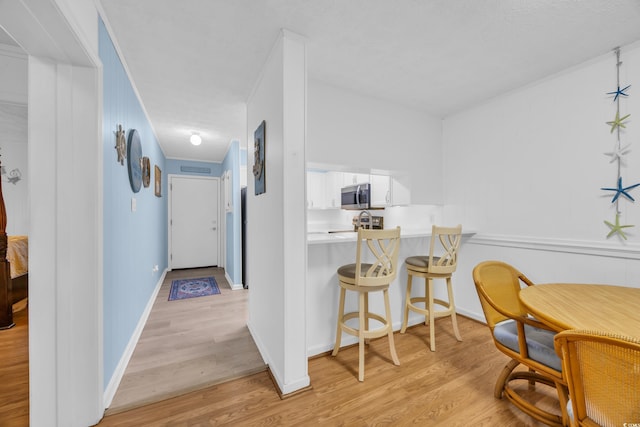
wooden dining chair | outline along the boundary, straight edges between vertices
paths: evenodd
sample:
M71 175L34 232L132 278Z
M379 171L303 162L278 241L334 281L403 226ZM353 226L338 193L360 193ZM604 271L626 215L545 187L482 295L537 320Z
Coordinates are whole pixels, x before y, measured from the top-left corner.
M567 380L572 410L572 426L620 426L640 423L640 340L604 332L569 330L557 334L555 338L555 347L563 362L563 371Z
M407 285L405 299L404 315L400 333L405 333L408 325L409 310L425 315L425 324L429 325L431 351L435 351L435 329L434 322L436 318L447 317L451 318L454 334L458 341L462 341L458 328L454 300L451 278L457 267L458 250L461 242L461 224L454 227L445 227L433 225L432 230L428 255L409 256L405 261L407 272ZM435 279L441 279L446 281L448 300L439 299L434 297L434 288L433 283ZM412 280L414 276L425 278L425 296L412 296ZM436 310L436 306L444 309Z
M388 230L368 229L358 228L356 251L356 262L342 266L336 271L339 279L340 293L337 323L336 340L332 356L336 356L340 350L342 332L357 336L359 345L359 358L358 377L359 381L364 381L364 356L365 344L372 338L377 338L387 335L392 359L395 366L400 364L395 348L388 290L389 286L397 274L397 264L400 242L400 227ZM385 309L385 316L370 311L369 296L371 292L382 292ZM358 298L358 311L344 313L346 290L357 292ZM349 319L358 319L358 326L348 326ZM377 328L370 329L370 320L376 321Z
M518 408L535 419L548 425L559 426L568 425L568 415L566 409L568 400L566 383L563 376L561 361L554 349L554 332L540 322L529 316L527 312L520 302L518 295L522 285L533 286L532 282L519 271L510 265L499 261L486 261L477 265L473 271L473 278L483 311L495 345L498 349L511 358L498 377L494 390L494 396L499 399L504 396ZM551 413L538 407L517 392L516 381L525 381L535 387L536 382L556 388L562 414ZM527 367L529 371L513 370L520 365Z

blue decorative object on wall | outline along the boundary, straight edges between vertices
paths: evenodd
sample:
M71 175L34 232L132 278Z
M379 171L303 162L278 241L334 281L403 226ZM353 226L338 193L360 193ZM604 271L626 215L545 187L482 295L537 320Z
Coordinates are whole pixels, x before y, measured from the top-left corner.
M614 102L617 101L618 97L621 96L627 96L629 95L624 92L632 85L629 85L622 89L620 89L620 86L618 86L616 91L606 93L609 95L615 95L614 98Z
M132 190L135 193L139 192L142 182L142 155L141 144L138 132L133 128L129 133L127 152L127 158L129 179Z
M636 201L627 191L640 186L640 183L635 184L627 187L622 187L622 177L618 177L617 188L601 188L601 190L610 191L615 191L616 193L613 198L611 202L613 203L617 201L620 195L624 196L631 201Z

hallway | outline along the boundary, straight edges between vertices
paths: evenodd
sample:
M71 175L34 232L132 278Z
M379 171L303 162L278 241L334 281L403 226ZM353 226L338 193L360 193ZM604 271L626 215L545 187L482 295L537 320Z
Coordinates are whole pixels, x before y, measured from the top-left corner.
M262 371L267 369L246 326L248 290L231 290L225 278L223 268L202 268L186 270L175 270L167 273L146 324L111 405L106 411L108 415L180 395L216 384ZM214 276L220 289L220 294L216 295L173 301L167 301L172 280Z

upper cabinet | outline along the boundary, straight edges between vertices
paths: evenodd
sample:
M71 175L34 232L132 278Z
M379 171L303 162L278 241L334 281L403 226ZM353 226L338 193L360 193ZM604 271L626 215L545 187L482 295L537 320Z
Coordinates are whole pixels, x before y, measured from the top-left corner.
M410 189L408 176L394 175L382 175L370 174L371 190L371 204L375 207L381 207L405 205L410 205Z
M343 173L335 171L328 171L325 175L325 208L334 209L341 209L341 189L343 185Z
M320 209L325 208L326 200L326 182L325 178L326 172L308 170L306 174L307 196L307 208L312 209Z
M372 207L384 207L410 204L410 188L408 175L376 173L348 172L339 170L307 169L307 209L341 209L341 188L350 185L366 183L371 183L371 197Z
M370 175L367 173L362 173L342 172L342 180L343 186L356 185L354 184L370 183Z
M374 207L382 207L391 206L391 191L390 176L382 175L375 175L370 175L371 191L371 205Z
M409 205L411 202L411 196L410 177L407 175L395 175L390 177L390 181L391 187L390 191L391 203L392 206L398 206Z

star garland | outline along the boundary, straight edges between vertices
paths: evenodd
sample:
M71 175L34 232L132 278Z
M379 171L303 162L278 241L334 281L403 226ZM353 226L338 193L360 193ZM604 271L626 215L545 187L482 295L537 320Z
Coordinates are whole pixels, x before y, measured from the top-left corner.
M621 168L624 162L624 157L630 150L630 144L623 146L620 139L621 129L626 129L626 125L625 121L630 117L630 113L622 117L620 115L620 98L629 96L626 92L632 85L628 85L623 88L620 85L620 67L622 63L620 60L620 48L615 48L616 58L617 84L617 89L611 92L607 92L607 95L614 95L613 99L616 104L616 114L614 120L605 123L611 127L610 134L616 132L616 140L612 151L604 154L611 157L610 163L617 162L617 183L616 187L602 187L601 190L608 191L614 191L615 193L611 201L615 206L615 223L610 222L605 220L604 222L610 230L606 237L609 238L616 234L626 241L627 237L623 230L625 228L635 227L633 225L624 225L620 224L620 220L621 212L619 208L620 195L632 202L636 200L630 195L629 191L639 186L639 183L624 187L622 183Z

